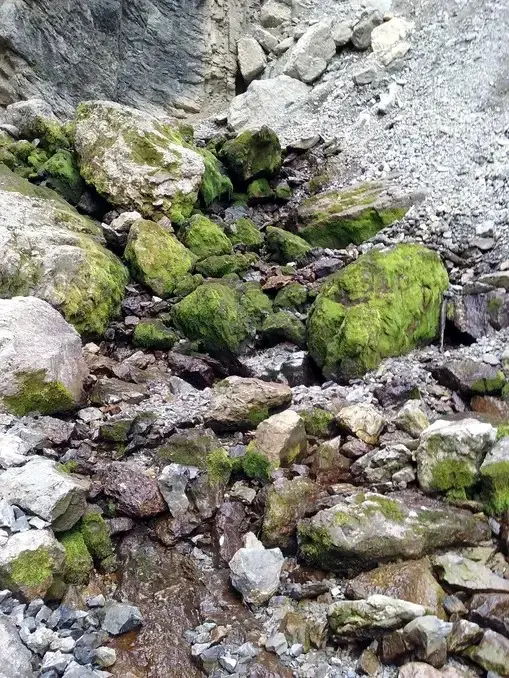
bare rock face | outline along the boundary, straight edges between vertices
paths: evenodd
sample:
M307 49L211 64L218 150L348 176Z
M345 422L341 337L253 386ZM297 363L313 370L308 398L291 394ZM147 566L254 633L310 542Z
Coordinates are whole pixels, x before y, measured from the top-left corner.
M0 67L0 106L31 97L45 98L58 114L68 114L82 99L103 98L153 109L178 109L193 113L222 103L235 94L236 42L242 36L255 8L259 6L258 0L243 1L233 0L219 4L212 0L193 2L181 0L77 0L72 3L56 0L28 3L23 0L10 0L0 5L0 40L2 44L2 63Z

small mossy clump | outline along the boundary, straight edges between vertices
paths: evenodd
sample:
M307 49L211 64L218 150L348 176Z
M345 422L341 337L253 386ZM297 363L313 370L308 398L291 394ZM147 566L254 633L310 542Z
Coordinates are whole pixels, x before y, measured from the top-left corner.
M328 531L325 527L316 527L303 521L298 524L297 530L300 554L306 562L317 567L322 568L329 562L331 552L333 553L334 547ZM331 564L331 570L335 566Z
M270 462L266 456L259 452L250 445L244 456L239 459L240 465L243 472L248 478L265 482L269 480L271 471L271 466Z
M206 149L195 149L202 157L204 161L205 169L199 192L200 197L205 206L208 206L222 198L230 198L233 192L233 186L229 177L225 175L222 165L215 155L210 151Z
M20 554L12 564L9 578L12 582L14 589L18 588L26 594L31 591L47 590L53 579L52 557L45 547L41 547L33 551L26 551Z
M335 426L335 417L333 413L318 407L313 407L315 408L300 411L299 414L304 422L305 429L307 435L317 438L327 438L333 433Z
M18 390L16 394L3 397L3 403L9 411L17 416L22 416L36 412L45 415L65 412L73 409L76 405L74 397L64 384L56 381L45 382L46 373L44 369L33 372L24 372L17 375Z
M196 215L191 218L188 226L185 227L179 236L187 248L201 260L211 256L228 255L233 252L232 244L229 239L220 227L215 223L203 215Z
M164 463L175 463L187 466L193 466L202 469L206 469L206 459L208 454L213 451L218 449L219 443L216 437L208 432L195 429L185 432L177 433L170 437L166 444L158 448L156 453L157 461Z
M274 188L274 193L276 200L282 202L286 202L291 199L292 195L292 191L290 187L287 182L281 182Z
M76 585L82 585L87 583L91 572L93 568L93 561L85 543L83 536L78 527L59 536L59 540L66 552L63 575L66 583Z
M219 256L211 256L197 263L196 270L205 277L212 278L221 278L227 275L236 274L242 274L248 271L249 269L258 259L257 255L253 253L236 253L234 254L227 254Z
M281 310L268 316L263 322L261 329L261 338L263 343L270 345L274 345L279 343L288 341L302 348L306 346L306 329L304 324L290 312L285 310Z
M322 286L308 317L308 350L327 378L350 379L361 375L377 366L382 358L404 354L413 348L433 340L437 336L443 294L448 286L448 273L436 253L420 245L399 245L385 251L371 251L340 271L328 277Z
M388 520L398 523L403 523L405 519L405 515L402 509L400 502L387 497L375 496L372 495L367 497L365 503L363 503L363 494L361 493L358 497L358 504L362 506L360 510L364 519L369 519L376 513L380 513ZM348 517L349 521L352 518Z
M230 478L234 465L232 460L224 448L219 448L212 451L207 455L206 462L209 484L213 487L226 486Z
M170 350L178 340L177 334L166 326L164 323L157 319L142 321L136 325L133 334L133 344L137 347L156 350Z
M71 459L66 462L56 464L56 468L62 472L70 474L77 473L79 469L78 461Z
M500 515L509 510L509 461L498 461L487 465L481 468L482 490L482 497L488 513Z
M504 373L499 369L495 375L489 378L480 378L475 380L471 385L471 391L475 394L492 394L501 392L505 386L506 380Z
M449 498L466 497L465 490L474 485L477 480L477 475L472 469L472 464L464 460L456 459L444 459L436 464L432 470L432 485L436 490L447 493Z
M250 334L250 326L249 317L240 303L238 293L229 286L215 282L207 282L176 304L172 310L172 316L176 325L188 339L199 341L204 350L217 354L228 353L236 353Z
M385 200L379 200L385 187L375 183L366 183L355 188L342 191L332 191L321 193L306 200L299 206L299 234L314 247L343 248L352 243L359 244L375 235L379 230L404 217L411 203L400 203L392 205Z
M32 138L39 138L41 147L51 153L54 153L62 149L69 151L72 147L69 131L65 126L54 120L47 119L42 116L38 116L32 127Z
M305 240L294 234L280 228L268 226L266 230L266 249L271 258L280 263L299 262L311 251L311 247Z
M114 418L103 423L99 428L99 434L101 439L108 442L117 443L123 443L127 442L129 434L133 424L133 418L120 418L118 419Z
M261 247L264 241L264 236L256 226L252 220L247 218L240 218L235 223L230 226L230 231L228 237L233 245L243 245L247 250L254 251L258 251Z
M226 166L234 182L241 185L255 179L263 177L268 178L278 173L282 165L282 154L280 144L276 133L265 126L257 131L246 131L240 134L237 138L223 143L219 156Z
M254 204L271 200L276 196L267 179L262 178L252 181L247 188L247 195L249 203Z
M91 511L83 516L80 527L82 538L88 550L95 562L100 563L106 561L110 562L114 556L114 550L107 524L101 514L95 511Z
M124 254L134 276L158 295L162 297L167 297L173 294L180 280L192 270L195 260L195 256L171 234L161 226L151 221L140 219L133 224L130 230L127 244Z
M498 426L497 431L496 437L497 441L505 437L509 437L509 424L502 424Z
M85 184L79 172L74 154L66 150L59 150L48 159L38 170L39 177L43 179L46 185L55 190L67 201L73 205L77 204L85 188Z
M297 282L293 282L280 289L275 297L274 304L275 308L303 310L308 300L308 289L303 285Z
M260 328L263 321L266 317L272 313L272 303L268 296L262 291L259 283L251 281L239 286L238 290L240 297L240 304L255 327Z

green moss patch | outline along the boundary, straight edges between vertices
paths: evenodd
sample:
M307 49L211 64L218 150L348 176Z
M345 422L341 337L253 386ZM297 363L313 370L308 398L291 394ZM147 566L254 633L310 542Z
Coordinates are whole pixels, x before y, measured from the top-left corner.
M82 535L78 527L61 535L59 538L60 543L64 546L66 554L64 565L64 579L68 584L81 585L87 583L93 566L93 562Z
M108 527L102 516L96 512L85 513L82 519L80 528L84 543L89 552L96 562L101 562L114 556L114 551Z
M310 252L311 246L299 236L279 228L269 226L266 230L266 248L269 255L275 260L281 263L285 264L289 262L299 262Z
M308 299L308 292L305 286L296 282L294 282L287 285L277 292L274 302L275 308L292 309L301 309L305 306Z
M227 275L245 273L258 259L256 255L252 253L244 254L240 253L217 256L211 256L199 262L196 266L196 270L205 277L214 278L221 278Z
M253 221L247 218L240 218L230 227L230 231L228 237L233 245L243 245L247 250L258 251L262 245L264 240L263 234L260 231L256 226Z
M199 260L216 255L227 255L233 253L233 248L229 239L218 225L203 215L195 215L190 221L188 226L183 229L181 238L186 247L197 256Z
M276 134L266 126L257 131L245 131L236 138L223 144L219 156L227 167L232 178L238 185L262 177L270 177L278 173L282 164L282 158L281 147Z
M178 340L177 334L166 326L159 320L158 319L142 321L135 327L133 334L133 344L138 347L143 348L157 350L170 350Z
M214 487L219 486L226 486L228 482L234 466L233 461L224 448L219 448L212 451L207 455L206 462L209 484Z
M25 591L32 589L47 589L51 583L53 578L52 560L50 555L46 549L42 547L33 551L21 553L13 563L11 568L10 577L15 586Z
M54 189L66 200L73 205L77 204L85 188L85 184L79 172L74 154L66 150L59 150L40 166L38 170L39 176L45 180L47 186Z
M335 417L333 413L318 407L315 407L311 409L300 411L299 414L304 422L307 435L317 438L326 438L330 436L334 430L335 421Z
M3 401L8 410L19 417L34 412L46 415L67 411L73 409L76 403L70 391L62 383L55 381L45 382L46 373L44 369L32 373L25 372L17 375L18 389L17 394L3 397Z
M202 156L205 166L205 170L201 184L199 194L206 207L214 202L223 198L229 198L233 192L233 186L229 177L225 175L223 168L220 162L213 153L206 149L196 149L198 153Z
M263 342L270 345L274 345L283 342L290 342L304 349L306 342L306 330L304 324L289 311L283 310L271 314L264 320L261 329L261 337Z

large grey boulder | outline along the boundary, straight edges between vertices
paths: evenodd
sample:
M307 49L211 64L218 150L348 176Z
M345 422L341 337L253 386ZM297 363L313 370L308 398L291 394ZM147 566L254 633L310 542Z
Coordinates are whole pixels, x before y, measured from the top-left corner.
M169 106L192 112L225 104L235 94L236 42L245 32L245 27L259 7L259 3L240 3L230 0L219 4L206 2L161 2L141 0L82 0L27 3L23 0L9 0L0 4L0 39L4 63L0 76L0 106L22 99L37 97L46 99L58 114L68 114L81 101L92 98L112 99L128 104L167 111Z
M242 595L245 602L255 605L261 605L274 595L278 588L281 571L285 559L279 548L266 550L263 545L252 533L248 533L245 538L245 546L237 551L229 563L232 584Z
M13 534L0 551L0 586L21 595L28 600L44 597L56 578L61 574L65 558L65 549L56 539L50 530L30 530Z
M84 514L86 507L86 496L90 484L84 479L59 470L54 461L41 457L34 457L23 466L16 468L10 468L0 475L0 497L6 501L34 514L51 523L54 530L59 531L69 530Z
M243 37L237 44L239 67L243 78L246 83L250 83L256 76L263 72L267 63L265 54L262 48L255 38L251 37Z
M358 492L346 498L342 498L331 508L320 511L310 519L302 520L297 527L301 556L310 564L340 573L355 573L373 568L380 563L401 559L418 558L442 548L447 548L456 545L474 545L490 537L490 532L487 521L472 514L410 493L386 496L373 493Z
M84 380L87 375L87 368L83 357L80 336L49 303L33 297L16 297L0 300L0 362L2 366L0 374L0 408L21 416L33 411L48 414L70 410L81 401Z
M489 424L473 419L468 418L456 421L438 420L423 431L416 454L418 479L421 488L427 491L442 491L454 493L463 492L476 482L481 464L485 456L494 444L496 436L496 429Z
M179 134L168 125L146 113L110 101L90 101L79 104L75 117L75 145L79 158L80 171L83 177L116 206L136 211L149 218L161 212L179 222L190 216L198 197L198 193L205 169L204 161L201 155L184 145Z
M311 85L326 69L328 64L336 52L336 45L331 32L331 22L327 19L311 26L291 49L287 57L287 61L283 73Z
M25 296L31 294L48 302L60 310L65 317L80 332L88 334L102 334L110 318L119 312L127 277L126 270L117 257L103 247L103 239L99 224L80 214L54 192L34 185L10 171L5 165L0 164L0 248L2 255L0 262L0 297Z
M443 555L437 556L433 559L433 564L438 574L439 578L451 587L474 592L494 592L509 593L509 581L491 571L488 567L480 563L455 553L447 553Z
M25 647L20 638L17 628L9 618L0 614L0 678L33 678L34 674L31 664L32 653Z
M58 124L58 120L54 114L50 105L42 99L33 99L26 101L19 101L9 105L6 110L4 116L4 123L16 127L19 133L22 138L32 139L38 137L38 133L40 129L41 122L46 123Z

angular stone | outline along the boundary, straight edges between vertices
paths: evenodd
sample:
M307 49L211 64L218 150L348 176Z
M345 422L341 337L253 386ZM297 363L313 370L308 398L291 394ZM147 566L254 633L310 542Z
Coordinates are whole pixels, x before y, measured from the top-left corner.
M90 484L86 479L59 470L57 465L54 461L41 457L31 458L23 467L7 469L0 477L0 498L38 516L51 524L55 531L62 531L69 530L82 516L86 508L86 497Z
M469 610L469 615L472 620L484 626L487 626L497 632L509 637L509 594L501 593L483 593L474 595L470 601Z
M299 521L298 532L301 556L309 563L322 568L342 573L356 574L374 567L380 563L398 559L418 558L437 550L458 545L473 545L483 541L491 535L487 521L473 515L467 511L456 509L409 492L390 496L359 492L341 500L331 508L320 511L310 519Z
M331 34L337 48L345 46L351 40L352 34L352 30L350 22L346 21L333 20L331 27Z
M303 35L291 49L289 53L284 70L284 74L309 84L315 81L325 70L328 64L336 52L336 43L332 38L330 20L324 20L309 27Z
M63 547L55 538L52 532L48 530L29 530L12 535L0 551L0 586L7 588L15 593L20 593L26 600L33 600L44 596L50 588L54 581L54 577L61 574L65 558L65 551Z
M286 466L300 462L307 452L307 440L304 422L300 416L293 410L285 410L266 419L259 424L256 430L254 441L255 450L265 455L274 466Z
M221 443L212 430L206 429L192 428L194 429L184 429L173 434L167 439L165 444L157 449L156 456L158 460L166 462L172 462L179 465L204 469L206 468L206 458L209 453L221 447Z
M460 360L449 360L441 365L435 366L432 371L434 378L442 385L468 396L477 395L500 393L506 381L504 374L499 367L490 365L479 360L465 358Z
M464 655L487 671L503 676L508 675L509 659L509 639L491 630L487 630L479 644L464 651Z
M267 0L263 5L260 12L260 20L263 27L270 28L275 28L283 23L291 20L291 8L286 2L279 2L276 0Z
M409 469L413 474L412 463L412 452L402 444L395 444L379 449L373 450L358 459L350 468L351 474L359 480L371 484L389 482L392 480L393 476L404 469Z
M271 411L287 406L291 403L292 395L291 389L285 385L262 381L255 378L229 377L215 385L209 409L205 414L205 423L215 430L236 430L254 428L262 421L268 417Z
M352 601L342 601L334 603L328 608L328 619L331 630L334 635L342 639L361 639L372 638L378 634L399 628L414 619L426 615L426 610L423 606L381 595L374 595L364 600Z
M192 467L182 466L178 464L171 464L163 468L158 478L158 484L162 495L173 517L183 516L189 510L189 501L186 495L186 490L191 474L195 477L198 471Z
M138 608L134 606L114 601L108 601L104 608L104 618L102 622L102 628L109 633L113 635L118 635L138 629L143 624L143 618Z
M461 619L454 622L450 633L447 638L447 649L449 653L458 654L470 646L478 644L482 638L484 633L483 629L475 623L462 619Z
M495 574L487 567L481 563L469 559L454 553L449 553L440 556L436 556L433 560L434 567L442 581L452 587L475 592L479 591L509 593L509 581Z
M411 650L413 655L417 659L421 660L437 668L441 668L445 664L447 657L447 638L450 634L452 630L452 624L439 619L435 616L429 615L413 620L402 629L401 634L405 645Z
M105 494L114 499L119 512L128 516L141 518L153 516L166 511L167 507L158 487L156 480L148 476L140 466L134 463L118 462L112 462L99 476Z
M410 46L406 39L412 32L415 24L400 17L394 17L388 21L376 26L371 33L371 45L374 54L378 61L384 66L388 66L393 60L399 56L403 56L409 50Z
M453 421L439 420L435 422L422 433L419 446L415 454L416 459L419 484L426 491L442 491L461 492L472 485L477 481L479 469L486 454L495 442L496 434L496 429L489 424L473 419L466 418L461 420Z
M346 592L348 596L357 599L367 598L372 595L379 594L408 601L423 606L432 613L442 618L445 616L442 604L445 593L434 577L428 559L383 565L373 570L361 574L349 581Z
M338 425L349 433L355 436L367 444L375 445L385 425L385 421L382 415L378 413L376 409L370 405L352 405L341 409L336 418Z
M261 605L274 595L278 588L281 570L285 560L279 548L266 550L251 532L245 538L245 546L237 551L229 563L232 584L242 595L245 602L255 605Z
M31 662L32 655L22 642L18 634L18 630L6 616L0 614L0 637L2 642L0 642L0 678L33 678L35 674L32 669Z
M262 532L262 540L266 547L279 547L285 551L294 550L296 546L296 530L298 521L311 509L320 491L319 487L309 479L297 477L291 480L282 478L275 481L269 490L266 498Z
M267 62L265 54L260 45L255 38L246 37L240 39L237 44L238 59L240 70L245 82L249 83L264 70Z
M354 46L358 49L364 50L369 48L371 44L371 37L373 30L383 22L383 16L381 12L377 10L372 11L366 11L358 22L354 25L351 40Z
M502 290L493 290L488 292L480 293L463 294L449 301L447 308L447 316L448 320L456 330L474 340L493 334L500 329L509 326L509 298L506 292Z
M414 438L419 438L422 432L428 427L430 423L424 411L420 400L413 399L406 402L397 413L393 420L397 427L401 430L407 433Z
M34 297L16 297L0 300L0 331L2 338L0 357L3 367L0 379L0 407L20 416L33 412L48 414L65 411L76 407L82 397L84 380L87 375L87 369L82 354L81 340L77 332L48 303Z

